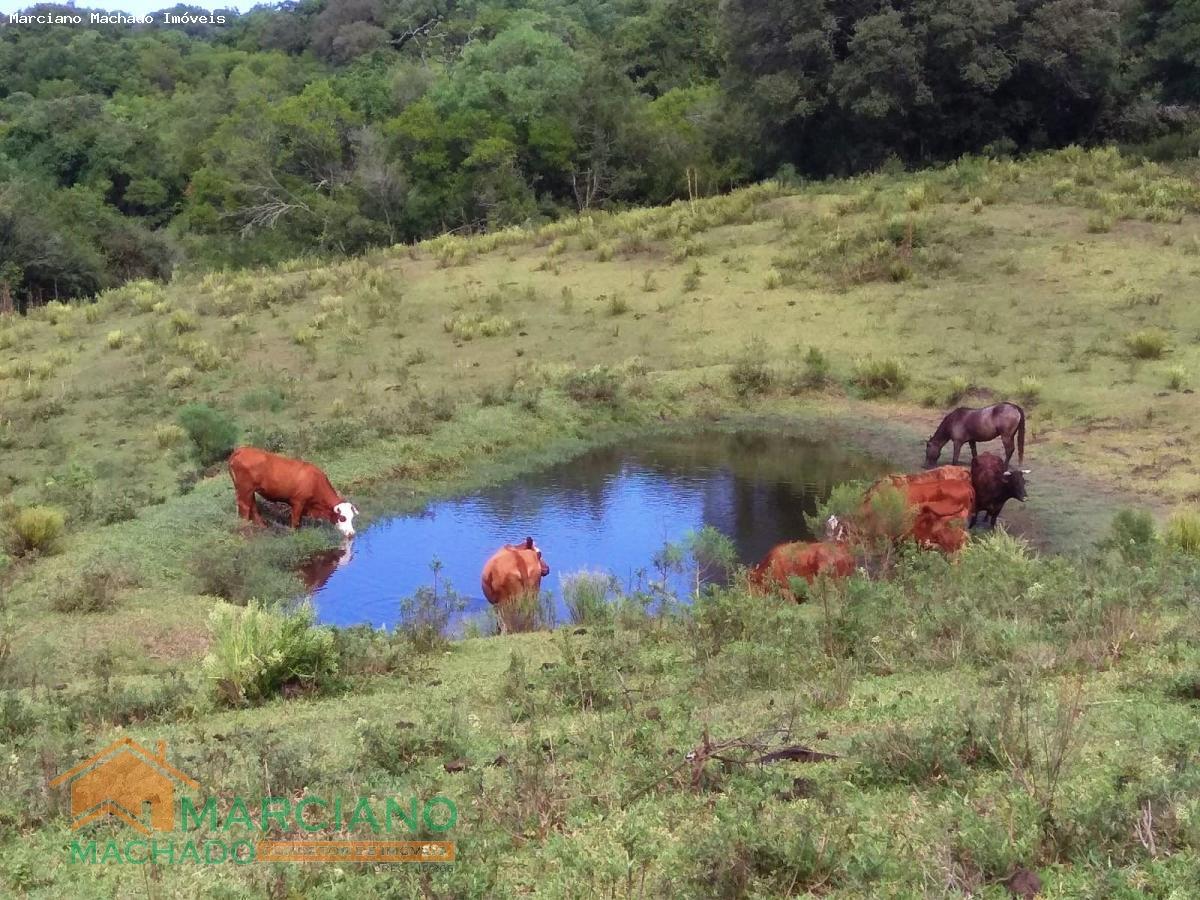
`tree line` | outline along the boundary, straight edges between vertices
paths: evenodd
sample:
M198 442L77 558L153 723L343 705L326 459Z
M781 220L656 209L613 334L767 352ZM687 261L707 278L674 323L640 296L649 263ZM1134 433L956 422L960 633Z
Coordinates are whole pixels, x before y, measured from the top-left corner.
M852 174L890 162L923 167L973 152L1014 154L1070 144L1120 140L1164 156L1196 150L1196 103L1200 90L1200 0L303 0L222 13L226 24L122 26L0 25L0 305L86 295L133 277L167 278L175 267L253 266L303 254L345 254L449 231L477 230L552 218L564 213L708 194L763 177L814 178ZM30 12L64 12L67 8L41 4ZM206 12L178 5L175 14Z

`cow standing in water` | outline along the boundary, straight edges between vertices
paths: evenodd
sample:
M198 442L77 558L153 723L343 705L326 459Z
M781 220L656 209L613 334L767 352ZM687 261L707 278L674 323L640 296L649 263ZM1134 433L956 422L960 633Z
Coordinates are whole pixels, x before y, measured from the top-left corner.
M285 457L252 447L240 447L231 454L228 461L229 469L234 485L239 516L260 525L264 524L255 499L256 493L271 501L288 503L291 509L291 526L296 529L304 516L323 519L332 523L347 540L355 536L353 521L359 510L335 491L324 471L309 463Z
M952 465L958 465L963 442L969 444L973 461L977 456L977 442L985 442L1000 438L1005 448L1005 466L1009 465L1014 451L1014 438L1019 464L1023 466L1026 412L1019 406L1008 401L978 409L960 407L946 415L933 435L928 439L926 447L926 468L937 465L942 450L947 442L953 441Z
M489 604L496 608L502 634L509 630L508 618L511 614L511 604L515 601L536 599L540 591L540 580L549 574L550 568L543 558L541 550L536 546L532 537L527 537L523 543L516 545L506 545L496 552L485 564L481 579L483 593ZM521 623L516 622L514 630L521 630ZM528 618L522 614L521 619Z

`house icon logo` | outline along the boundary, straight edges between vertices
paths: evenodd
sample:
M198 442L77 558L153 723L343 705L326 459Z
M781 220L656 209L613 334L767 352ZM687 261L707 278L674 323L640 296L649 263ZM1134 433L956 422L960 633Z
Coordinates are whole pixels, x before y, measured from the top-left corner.
M48 782L52 788L70 784L71 794L72 828L77 829L109 813L121 819L143 834L150 835L152 831L173 831L175 824L175 785L199 788L198 782L169 764L165 759L166 742L159 740L156 754L126 736Z

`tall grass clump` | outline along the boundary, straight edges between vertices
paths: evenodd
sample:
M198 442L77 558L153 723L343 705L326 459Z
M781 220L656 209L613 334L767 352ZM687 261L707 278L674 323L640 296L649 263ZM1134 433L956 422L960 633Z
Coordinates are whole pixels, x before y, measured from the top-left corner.
M47 555L56 552L65 528L65 515L61 509L48 506L37 505L18 509L6 525L6 544L10 553L18 557L40 554Z
M1184 509L1176 512L1169 519L1163 531L1162 538L1166 546L1191 556L1200 556L1200 511L1193 509Z
M1130 334L1126 338L1125 343L1130 354L1137 359L1160 359L1165 353L1168 346L1168 336L1164 332L1154 329L1145 329Z
M1168 388L1175 391L1180 391L1187 387L1189 379L1187 369L1181 365L1172 366L1168 371L1166 383Z
M305 605L290 614L271 612L256 604L242 608L221 605L213 610L210 620L213 641L211 650L204 660L204 671L215 687L219 701L231 706L251 705L262 702L279 693L285 685L312 689L327 683L337 673L337 657L332 629L314 626L315 617L311 606Z
M50 593L50 606L58 613L84 613L105 612L114 608L121 591L135 582L128 572L119 566L99 560L94 560L83 566L82 571L64 577Z
M612 621L613 608L611 602L616 593L618 582L613 576L607 573L584 570L566 575L562 579L562 595L571 623L579 625L598 625Z
M892 358L859 360L855 365L853 379L854 384L859 388L865 398L870 399L881 397L894 397L900 394L908 384L909 376L900 362Z
M794 372L789 380L789 388L794 393L799 393L806 390L815 390L825 387L831 380L831 366L828 356L817 347L813 346L807 350L800 368Z
M736 394L741 397L765 393L771 389L774 379L772 372L765 360L767 352L766 343L759 337L747 343L739 356L734 362L729 374L730 382Z
M183 408L178 415L178 421L192 442L193 456L200 465L207 466L225 459L235 448L239 433L237 425L223 413L204 404L192 404Z
M466 609L466 601L451 586L447 585L440 590L436 587L421 586L412 596L404 598L400 601L397 631L405 636L414 649L421 654L443 650L448 644L450 623Z
M1156 526L1152 515L1146 510L1122 509L1114 515L1110 528L1110 533L1102 545L1116 550L1127 563L1143 562L1150 558L1157 543Z

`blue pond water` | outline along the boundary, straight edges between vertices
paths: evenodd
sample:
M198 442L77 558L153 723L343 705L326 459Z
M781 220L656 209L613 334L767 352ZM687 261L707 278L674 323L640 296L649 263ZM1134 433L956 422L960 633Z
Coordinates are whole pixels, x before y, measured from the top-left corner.
M560 620L566 618L561 597L561 576L585 569L613 574L628 591L662 577L653 560L666 543L682 541L689 532L710 525L731 538L742 563L756 562L774 543L810 537L804 517L838 482L875 476L888 468L881 462L850 449L796 436L720 433L662 436L592 451L570 461L527 474L516 480L455 498L432 502L420 513L377 520L357 536L348 555L338 559L336 553L314 561L305 572L320 621L336 625L366 624L391 628L397 620L401 599L435 583L431 563L439 560L438 588L450 585L468 601L466 617L487 611L480 587L481 566L499 546L533 536L551 569L541 588L553 594ZM679 596L687 596L692 574L673 574L669 581Z

